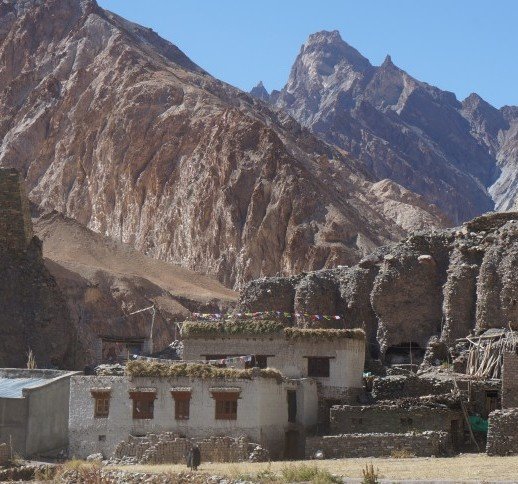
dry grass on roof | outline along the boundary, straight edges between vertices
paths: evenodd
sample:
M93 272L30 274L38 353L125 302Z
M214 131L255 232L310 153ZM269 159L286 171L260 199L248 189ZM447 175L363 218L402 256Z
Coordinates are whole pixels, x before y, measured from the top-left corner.
M255 377L275 379L279 383L283 380L282 374L278 370L270 368L262 369L249 369L219 368L210 364L196 363L186 363L170 364L158 362L139 360L129 361L126 367L126 375L134 377L185 377L205 379L246 379L250 380Z
M275 334L281 334L285 326L281 323L277 321L265 320L255 320L251 321L235 320L230 320L223 322L187 322L183 324L182 335L186 338L208 337L227 336L259 336Z
M365 332L361 328L349 329L333 329L311 328L303 328L292 327L288 328L285 328L284 332L287 339L292 340L298 340L305 339L303 340L321 341L326 340L330 341L338 339L350 339L365 340Z

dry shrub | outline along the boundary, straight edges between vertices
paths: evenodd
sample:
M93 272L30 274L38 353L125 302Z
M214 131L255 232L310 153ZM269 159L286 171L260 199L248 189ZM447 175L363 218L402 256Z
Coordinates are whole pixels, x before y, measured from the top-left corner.
M391 452L391 457L396 458L410 458L415 457L415 454L410 451L407 449L396 449Z
M183 363L173 364L141 360L132 360L126 366L126 375L134 377L185 377L205 379L251 379L255 377L268 378L274 379L280 383L282 380L282 374L277 370L272 368L260 369L255 368L251 369L219 368L210 364L196 363Z
M281 334L284 327L282 323L274 321L266 320L245 321L239 320L235 320L222 322L187 322L183 324L182 334L184 338L200 338L215 336L256 336L276 334Z
M362 482L362 484L378 484L379 482L378 478L379 476L379 469L374 470L373 464L372 463L370 464L366 464L365 469L362 470L363 477Z
M315 341L343 339L352 339L365 340L365 332L361 328L349 329L344 329L300 328L293 327L289 328L285 328L284 332L287 339L293 340L302 339L306 339Z

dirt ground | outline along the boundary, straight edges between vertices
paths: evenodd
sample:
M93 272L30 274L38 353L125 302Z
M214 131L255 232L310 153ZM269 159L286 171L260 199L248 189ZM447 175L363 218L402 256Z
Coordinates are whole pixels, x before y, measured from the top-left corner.
M269 470L278 475L285 466L304 464L315 464L319 467L342 477L361 478L366 464L371 463L379 470L379 477L383 479L420 479L449 480L472 480L476 481L493 480L505 480L518 482L518 456L500 457L490 457L484 454L466 454L450 458L379 458L345 459L314 461L255 463L202 463L199 472L234 478L241 476L254 476L262 471ZM186 467L182 465L139 465L120 468L140 472L156 473L185 471Z

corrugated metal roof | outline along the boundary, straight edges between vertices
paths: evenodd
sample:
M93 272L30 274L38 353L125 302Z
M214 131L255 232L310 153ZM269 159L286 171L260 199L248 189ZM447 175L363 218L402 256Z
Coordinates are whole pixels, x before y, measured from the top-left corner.
M49 382L49 379L37 378L0 378L0 397L9 398L20 398L23 396L21 391L25 388L31 388L43 385Z

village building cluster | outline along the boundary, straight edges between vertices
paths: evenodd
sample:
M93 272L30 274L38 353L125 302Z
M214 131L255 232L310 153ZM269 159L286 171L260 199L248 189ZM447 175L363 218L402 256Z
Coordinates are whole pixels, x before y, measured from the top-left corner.
M69 457L82 458L97 455L104 460L151 463L183 462L187 451L195 444L201 449L203 459L214 461L357 457L399 455L434 456L470 451L499 455L518 453L518 356L513 332L499 331L472 338L468 344L451 365L429 366L426 354L421 365L391 362L380 375L364 370L370 366L364 330L292 327L275 320L236 319L225 321L196 321L183 323L181 353L176 359L163 359L131 355L122 372L116 367L104 367L95 374L49 370L1 370L0 375L0 403L4 420L0 440L11 445L14 452L27 456L66 453ZM474 364L479 361L495 360L496 365Z

